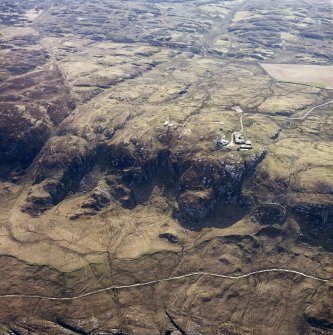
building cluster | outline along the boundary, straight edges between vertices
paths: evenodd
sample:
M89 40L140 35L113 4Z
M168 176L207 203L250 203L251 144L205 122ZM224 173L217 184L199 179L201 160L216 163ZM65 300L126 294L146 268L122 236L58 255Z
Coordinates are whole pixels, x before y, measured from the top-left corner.
M240 146L239 147L237 150L244 151L250 150L252 149L252 145L251 141L245 139L242 133L240 132L237 132L233 133L233 139L235 144Z

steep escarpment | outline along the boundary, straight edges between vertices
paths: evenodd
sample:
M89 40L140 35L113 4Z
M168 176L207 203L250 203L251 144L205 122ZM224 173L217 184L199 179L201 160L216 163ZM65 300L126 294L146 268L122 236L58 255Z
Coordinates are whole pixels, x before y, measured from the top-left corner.
M49 53L41 46L37 32L31 28L26 29L14 27L5 29L1 37L6 35L6 46L0 55L1 63L1 74L3 79L0 86L0 155L1 167L0 176L5 177L16 169L16 173L28 167L44 145L54 130L65 117L69 115L75 105L68 88L65 83L62 74L57 66L52 60Z
M265 158L265 150L248 156L231 155L217 161L213 158L191 159L187 154L183 156L176 153L177 148L164 147L160 144L150 146L146 143L159 143L148 139L131 138L130 143L118 142L111 139L104 143L96 140L91 143L81 137L75 136L61 136L52 138L44 150L38 163L33 186L29 192L24 210L35 214L47 209L65 199L69 193L77 192L84 177L98 166L103 172L99 182L92 194L87 194L92 203L87 202L82 206L100 209L110 203L112 198L125 207L132 207L143 202L147 195L142 196L137 190L149 183L151 189L154 183L162 184L166 194L169 193L174 203L174 215L180 219L202 221L212 212L218 203L231 203L243 206L244 202L242 198L242 186L244 179L254 173L256 166Z

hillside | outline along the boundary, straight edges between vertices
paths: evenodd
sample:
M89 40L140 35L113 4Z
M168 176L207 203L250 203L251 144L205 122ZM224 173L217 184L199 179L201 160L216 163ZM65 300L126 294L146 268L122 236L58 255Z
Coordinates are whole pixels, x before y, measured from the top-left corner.
M1 282L0 335L51 334L175 335L181 333L189 335L246 335L250 334L291 335L333 335L333 95L332 2L316 0L222 0L175 0L25 1L2 0L0 6L0 245Z

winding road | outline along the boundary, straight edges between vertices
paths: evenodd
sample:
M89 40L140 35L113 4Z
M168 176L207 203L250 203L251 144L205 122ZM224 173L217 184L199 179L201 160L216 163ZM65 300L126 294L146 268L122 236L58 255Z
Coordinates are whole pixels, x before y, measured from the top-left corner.
M297 117L289 118L287 119L296 120L303 120L307 118L315 109L328 105L333 103L333 100L330 101L325 103L323 103L321 104L313 107L301 117Z
M289 116L284 117L266 114L260 114L259 112L259 115L261 115L274 118L274 119L293 120L297 120L301 121L306 119L314 110L327 105L332 104L333 104L333 100L320 104L313 107L302 116L300 117L287 117ZM246 113L242 112L242 114L240 117L240 126L241 128L239 132L242 133L243 133L244 129L243 121L243 117L249 115L254 115L258 113Z
M327 279L307 274L296 270L292 270L281 268L274 268L268 269L259 270L240 275L224 275L215 273L205 272L206 271L193 272L186 274L165 278L148 281L139 283L124 285L116 285L110 286L103 288L94 290L89 292L74 296L70 297L57 297L38 295L14 294L4 294L0 295L0 298L15 298L36 299L40 299L62 301L68 301L81 299L87 297L111 290L118 290L141 287L148 286L164 282L179 280L186 278L194 277L199 276L206 276L218 278L234 280L238 280L250 277L256 275L266 273L286 273L298 275L302 276L302 277L326 283L333 282L331 279Z

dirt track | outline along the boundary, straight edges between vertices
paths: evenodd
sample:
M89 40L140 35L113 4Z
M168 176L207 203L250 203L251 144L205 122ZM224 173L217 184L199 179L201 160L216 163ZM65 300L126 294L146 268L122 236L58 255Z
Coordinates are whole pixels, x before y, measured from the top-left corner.
M280 273L289 273L297 275L317 281L324 282L332 282L331 280L306 274L302 272L296 270L292 270L280 268L274 268L270 269L259 270L236 276L218 274L216 273L211 273L202 271L198 272L194 272L182 275L165 278L144 282L126 285L115 285L104 288L99 289L72 297L54 297L38 295L11 294L0 295L0 298L17 298L38 299L53 300L64 301L77 300L103 292L111 290L118 290L138 287L142 287L152 285L163 282L178 280L191 277L200 276L207 276L226 279L234 280L238 280L250 277L256 275L264 273L271 273L275 272Z

